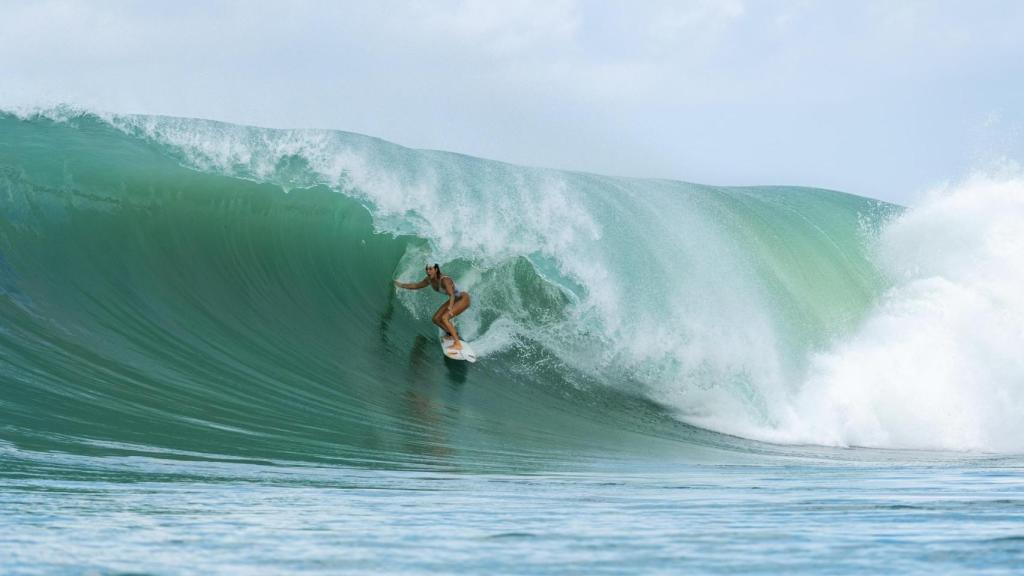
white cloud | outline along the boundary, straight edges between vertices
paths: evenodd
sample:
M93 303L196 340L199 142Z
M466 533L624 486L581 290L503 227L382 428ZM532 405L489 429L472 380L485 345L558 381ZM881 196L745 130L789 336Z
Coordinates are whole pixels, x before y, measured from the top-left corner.
M657 6L651 13L649 18L648 41L653 51L658 52L701 44L716 40L724 30L745 14L745 6L741 0L692 0L688 2L671 2Z
M412 4L413 21L421 22L419 32L430 41L444 43L455 41L467 49L484 51L493 56L510 57L547 49L563 49L573 44L579 25L579 12L577 4L571 0L514 0L503 2L480 0L461 0L447 6L438 3Z

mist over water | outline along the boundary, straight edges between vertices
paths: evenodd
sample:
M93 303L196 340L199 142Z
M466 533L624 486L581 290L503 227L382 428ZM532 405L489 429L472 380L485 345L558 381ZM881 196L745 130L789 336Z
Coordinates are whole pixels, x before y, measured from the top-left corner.
M934 191L928 198L886 226L875 247L876 260L892 284L856 331L812 359L810 374L795 403L789 431L806 441L847 445L987 450L1021 453L1024 448L1024 355L1024 257L1024 180L1016 168L994 175L980 174Z

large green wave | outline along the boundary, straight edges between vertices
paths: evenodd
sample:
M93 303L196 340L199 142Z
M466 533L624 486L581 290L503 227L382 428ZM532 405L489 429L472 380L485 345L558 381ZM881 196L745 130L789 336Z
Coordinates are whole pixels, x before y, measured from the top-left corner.
M753 427L772 426L786 397L801 380L810 354L851 330L886 286L870 259L870 237L893 208L875 201L825 190L775 187L726 188L525 168L443 152L414 150L343 132L268 130L186 119L71 114L0 117L0 438L21 448L99 453L165 453L180 457L283 459L392 465L529 466L681 451L695 458L713 448L749 450L751 444L686 424L739 434ZM429 315L442 299L435 294L393 291L391 278L415 279L424 262L439 261L473 297L474 305L458 322L483 357L473 366L443 359Z

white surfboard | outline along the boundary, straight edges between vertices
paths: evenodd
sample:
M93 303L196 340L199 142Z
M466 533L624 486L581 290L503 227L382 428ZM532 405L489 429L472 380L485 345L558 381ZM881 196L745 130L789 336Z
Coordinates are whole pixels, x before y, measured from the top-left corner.
M476 362L476 356L474 352L467 341L461 340L461 350L454 350L448 349L454 341L444 332L439 330L439 336L443 353L449 358L456 360L463 360L472 363Z

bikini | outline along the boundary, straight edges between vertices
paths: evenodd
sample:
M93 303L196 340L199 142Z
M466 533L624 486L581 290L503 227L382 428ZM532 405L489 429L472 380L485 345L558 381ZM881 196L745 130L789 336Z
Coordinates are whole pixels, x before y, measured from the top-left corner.
M454 299L457 300L462 296L462 292L458 290L453 280L449 277L445 276L441 276L437 286L433 286L436 292L443 293L443 291L439 288L443 285L442 282L444 278L448 278L452 281L453 295Z

